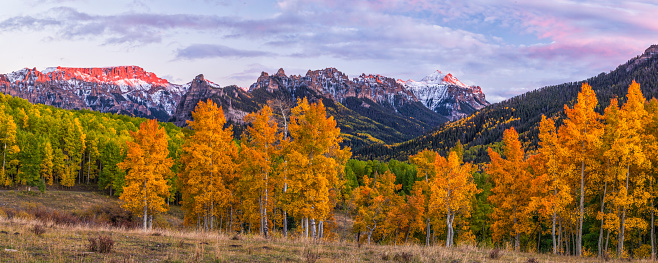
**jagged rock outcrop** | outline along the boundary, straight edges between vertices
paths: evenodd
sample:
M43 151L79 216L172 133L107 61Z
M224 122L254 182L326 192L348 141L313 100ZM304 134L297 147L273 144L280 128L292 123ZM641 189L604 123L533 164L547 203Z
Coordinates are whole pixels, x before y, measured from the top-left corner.
M205 101L208 99L212 99L223 108L224 114L227 119L240 123L247 114L258 110L257 104L252 103L253 99L251 95L235 85L231 86L223 87L210 81L205 79L203 73L194 78L194 80L184 85L188 91L181 98L175 113L169 121L179 126L187 126L186 120L192 120L191 112L195 110L196 105L201 101Z
M27 68L7 74L0 74L0 92L25 99L32 103L39 103L67 109L88 109L103 112L111 112L150 118L154 118L164 121L168 120L175 110L179 100L186 91L184 86L172 84L166 80L159 78L154 74L136 66L121 66L119 67L93 68L69 68L65 67L49 68L43 71L39 71L35 68L31 69Z

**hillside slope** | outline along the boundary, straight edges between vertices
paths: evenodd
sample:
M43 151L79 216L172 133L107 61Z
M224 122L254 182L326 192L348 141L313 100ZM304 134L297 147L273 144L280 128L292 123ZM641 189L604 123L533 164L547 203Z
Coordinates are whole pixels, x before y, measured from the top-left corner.
M536 147L539 123L542 115L563 117L564 105L573 105L581 88L582 83L589 83L596 93L599 102L598 111L602 113L604 108L608 105L611 98L618 97L621 101L625 97L629 85L634 80L640 84L645 98L650 99L658 96L658 45L652 45L643 54L631 59L608 73L602 73L596 76L585 80L540 88L489 106L468 117L445 124L433 132L399 144L380 144L368 146L357 150L354 154L355 158L368 160L370 159L387 160L392 158L406 160L408 156L426 148L444 151L454 145L458 141L465 145L465 149L470 149L467 153L467 161L484 162L488 161L486 146L500 141L504 130L512 126L520 133L520 139L525 142L525 147L530 150Z

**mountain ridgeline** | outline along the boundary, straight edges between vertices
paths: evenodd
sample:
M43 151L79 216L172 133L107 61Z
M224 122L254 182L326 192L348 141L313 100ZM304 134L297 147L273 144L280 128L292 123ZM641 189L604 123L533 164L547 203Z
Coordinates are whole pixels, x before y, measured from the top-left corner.
M368 160L372 159L383 160L395 159L404 160L408 156L427 148L437 150L444 153L458 142L464 143L465 153L465 161L473 161L477 163L488 162L487 147L494 146L501 140L506 129L513 127L517 130L526 150L534 150L537 146L540 120L542 115L549 117L558 117L558 125L564 117L564 105L573 106L583 83L587 83L592 86L596 94L598 101L597 112L602 113L609 104L611 98L619 98L619 103L623 104L629 86L633 80L639 83L644 96L648 99L658 97L658 45L652 45L643 54L631 59L608 73L602 73L586 80L545 87L528 92L498 103L493 104L468 117L444 124L437 130L433 132L403 143L390 145L380 144L360 148L355 151L354 158Z
M322 70L308 71L305 76L295 75L287 76L282 68L274 75L263 72L254 84L246 91L234 86L221 88L205 80L202 75L196 77L183 97L171 121L180 126L185 126L185 121L191 119L191 112L199 101L204 101L210 98L223 108L228 119L239 124L244 116L259 109L269 101L278 101L290 107L295 105L297 99L306 97L312 102L322 101L327 108L328 113L334 117L345 138L344 145L356 148L374 143L396 143L408 140L421 135L450 120L461 118L489 104L478 86L466 86L451 75L442 75L438 71L418 82L397 80L379 75L369 75L363 74L350 80L345 74L332 67Z
M281 68L274 76L264 72L248 90L232 85L223 87L199 75L192 81L183 85L173 84L137 66L121 66L102 68L77 68L55 67L40 71L35 68L27 68L6 74L0 74L0 92L25 99L32 103L38 103L74 110L85 109L122 114L174 122L180 126L185 126L198 102L211 99L223 108L229 122L235 125L236 134L243 129L243 117L249 113L257 111L269 101L279 101L282 109L294 107L297 99L306 97L312 102L323 101L329 114L336 119L345 139L343 144L355 148L375 143L399 143L419 136L446 122L464 117L488 105L484 95L479 86L467 86L450 74L444 75L439 70L418 82L412 80L404 81L378 75L364 74L352 79L335 68L308 71L305 76L295 75L287 76Z

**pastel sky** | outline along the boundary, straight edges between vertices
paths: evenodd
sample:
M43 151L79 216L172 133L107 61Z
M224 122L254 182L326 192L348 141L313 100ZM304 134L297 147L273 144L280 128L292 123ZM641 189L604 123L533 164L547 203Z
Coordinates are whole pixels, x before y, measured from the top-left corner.
M652 44L658 44L658 4L652 0L639 1L599 0L408 0L271 0L249 1L199 0L172 1L158 0L115 0L111 1L73 0L3 0L0 9L0 73L7 73L26 67L41 69L52 66L91 67L138 65L174 83L182 84L191 81L198 73L223 86L232 84L247 87L254 82L262 71L273 73L282 66L288 74L305 74L307 70L334 67L352 77L365 73L386 75L393 78L418 80L436 70L451 73L467 84L481 86L489 101L496 102L542 86L581 80L611 70L642 52Z

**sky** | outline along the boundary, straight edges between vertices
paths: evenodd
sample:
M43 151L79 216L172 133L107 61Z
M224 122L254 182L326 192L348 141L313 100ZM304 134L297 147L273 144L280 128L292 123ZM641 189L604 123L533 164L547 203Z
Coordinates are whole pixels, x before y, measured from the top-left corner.
M248 1L200 0L171 1L167 0L3 0L0 10L0 73L7 73L27 67L41 70L53 66L76 67L98 67L136 65L178 84L187 83L199 74L222 86L234 84L243 87L251 85L263 71L273 74L282 67L287 74L305 75L307 71L334 67L353 78L363 73L378 74L402 80L419 80L437 70L452 74L468 85L480 85L489 102L497 102L543 86L582 80L614 69L658 42L658 5L656 1L612 0L461 0L270 0Z

